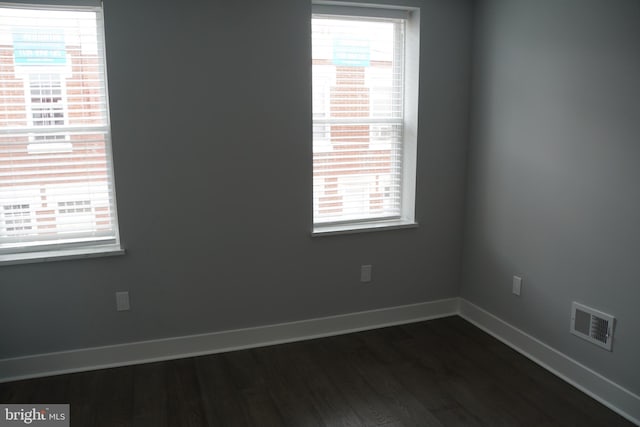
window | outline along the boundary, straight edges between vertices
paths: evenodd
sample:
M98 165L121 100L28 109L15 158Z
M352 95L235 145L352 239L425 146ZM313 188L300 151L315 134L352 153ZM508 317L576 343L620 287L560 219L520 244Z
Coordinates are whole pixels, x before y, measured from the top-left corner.
M63 99L62 79L59 75L51 74L38 74L34 73L29 75L29 88L30 96L27 104L30 111L31 125L35 127L38 126L65 126L65 111ZM65 135L59 134L46 134L44 135L36 135L32 138L36 141L43 141L62 140L66 139Z
M0 10L0 210L2 224L0 231L0 262L120 251L113 178L105 67L103 19L100 4L68 7L1 3Z
M312 21L313 147L313 205L314 233L332 232L381 227L414 225L417 94L417 55L418 11L392 9L314 5Z
M22 204L4 205L3 208L3 232L8 235L12 235L19 234L32 229L32 225L30 205L29 204L21 203Z

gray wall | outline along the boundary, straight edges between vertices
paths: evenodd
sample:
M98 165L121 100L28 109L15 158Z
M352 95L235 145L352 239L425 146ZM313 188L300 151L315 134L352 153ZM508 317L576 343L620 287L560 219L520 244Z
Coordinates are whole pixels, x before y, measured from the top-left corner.
M316 238L311 238L311 180L310 1L282 0L211 1L207 0L105 0L106 35L117 196L122 240L128 253L120 257L0 267L0 358L261 325L457 296L461 269L462 214L469 97L471 1L429 0L422 3L422 33L417 213L418 229ZM130 290L132 311L116 313L114 291ZM373 263L373 284L359 284L359 265Z
M633 0L490 0L479 2L475 29L472 138L470 145L464 272L461 295L634 392L640 394L640 316L638 308L640 301L640 81L640 2ZM615 315L618 320L613 354L569 334L570 306L573 299ZM511 295L511 278L514 273L525 277L521 298Z

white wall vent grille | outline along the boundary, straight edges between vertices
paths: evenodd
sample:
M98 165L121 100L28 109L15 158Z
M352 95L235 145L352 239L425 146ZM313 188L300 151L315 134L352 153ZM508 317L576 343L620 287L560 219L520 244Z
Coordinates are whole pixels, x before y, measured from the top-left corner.
M613 332L615 319L613 316L575 302L573 301L572 306L571 325L570 330L571 333L608 350L612 351Z

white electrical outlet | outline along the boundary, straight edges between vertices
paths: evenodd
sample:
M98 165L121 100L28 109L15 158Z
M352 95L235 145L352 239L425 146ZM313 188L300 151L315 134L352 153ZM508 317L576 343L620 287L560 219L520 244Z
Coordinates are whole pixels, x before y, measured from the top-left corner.
M512 293L515 295L520 296L521 294L522 282L522 278L518 276L513 276L512 289Z
M128 291L122 291L120 292L116 292L116 310L119 311L126 311L130 310L130 304L129 295Z
M360 280L362 283L366 283L371 282L372 278L372 265L361 265L361 275Z

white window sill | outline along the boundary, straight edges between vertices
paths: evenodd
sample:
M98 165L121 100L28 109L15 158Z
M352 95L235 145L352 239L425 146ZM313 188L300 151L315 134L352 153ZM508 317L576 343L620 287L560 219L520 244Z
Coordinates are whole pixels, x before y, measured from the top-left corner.
M316 225L311 233L312 237L317 237L344 234L350 234L372 232L392 230L414 228L418 228L418 224L414 221L400 220L387 220L383 221L374 221L363 223L355 223L335 225Z
M45 262L102 257L122 255L126 252L119 244L109 245L92 246L69 249L54 250L37 252L0 255L0 266L10 265Z

